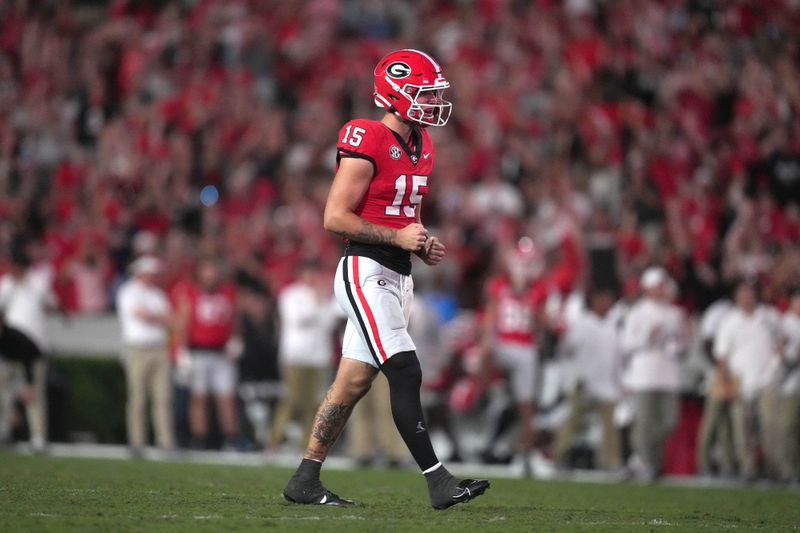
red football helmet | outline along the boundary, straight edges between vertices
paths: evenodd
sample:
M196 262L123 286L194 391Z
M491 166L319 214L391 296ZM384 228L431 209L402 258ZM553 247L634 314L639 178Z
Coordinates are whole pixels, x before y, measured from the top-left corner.
M444 126L448 120L452 109L452 103L443 99L443 91L451 86L444 76L440 65L426 53L411 49L403 49L391 53L380 60L374 71L374 101L377 106L394 112L404 119L426 126Z

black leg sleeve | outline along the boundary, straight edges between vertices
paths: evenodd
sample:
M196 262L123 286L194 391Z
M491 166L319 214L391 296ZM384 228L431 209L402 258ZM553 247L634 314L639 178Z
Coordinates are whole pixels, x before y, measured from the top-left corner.
M381 370L386 376L389 383L392 414L397 428L415 460L423 472L434 466L439 462L433 449L424 418L420 397L420 392L422 377L421 369L415 351L397 353L390 358L382 365Z

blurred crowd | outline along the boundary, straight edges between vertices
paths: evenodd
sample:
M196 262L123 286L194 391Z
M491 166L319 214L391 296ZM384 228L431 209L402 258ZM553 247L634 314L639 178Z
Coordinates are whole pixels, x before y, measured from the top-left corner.
M160 283L168 293L192 274L200 257L221 257L230 276L261 293L281 294L310 260L331 273L342 250L338 239L321 231L323 202L335 167L336 130L349 118L376 116L371 97L373 63L389 50L409 46L430 52L443 64L455 110L448 127L431 129L437 147L435 168L422 219L448 246L448 260L436 269L414 268L420 299L448 336L487 308L487 280L505 271L508 257L528 237L540 253L542 268L537 274L550 304L548 334L536 339L539 352L554 352L565 329L568 301L603 288L620 301L637 299L644 269L658 264L673 283L671 300L690 323L745 278L759 284L761 301L782 313L790 306L790 290L800 284L800 10L796 1L573 0L524 2L509 0L400 2L353 0L60 2L13 0L0 4L0 227L1 271L11 270L16 249L25 248L32 264L48 263L59 308L70 313L100 313L114 310L118 291L136 258L153 255L163 261Z

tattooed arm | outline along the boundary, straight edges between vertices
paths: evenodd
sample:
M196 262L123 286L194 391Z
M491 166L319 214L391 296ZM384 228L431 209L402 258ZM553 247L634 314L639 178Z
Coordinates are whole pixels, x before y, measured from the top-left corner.
M326 204L324 216L324 225L325 229L352 240L368 244L376 244L396 246L409 251L421 250L426 238L426 231L420 223L413 223L401 229L396 229L372 223L357 215L355 211L366 193L373 176L373 165L367 160L347 157L342 159L330 190Z

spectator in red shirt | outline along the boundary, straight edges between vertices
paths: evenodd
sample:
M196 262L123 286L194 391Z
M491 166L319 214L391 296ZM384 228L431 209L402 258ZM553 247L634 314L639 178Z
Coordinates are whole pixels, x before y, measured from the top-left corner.
M180 346L178 358L189 362L189 387L191 392L190 415L190 427L192 435L192 447L202 449L207 448L209 431L208 418L208 396L213 395L216 400L217 414L224 439L224 446L232 449L235 445L238 431L235 398L235 390L237 382L237 369L235 361L241 354L241 342L238 337L238 316L235 285L224 279L219 260L205 256L197 263L195 280L178 284L172 291L178 322L176 337Z

